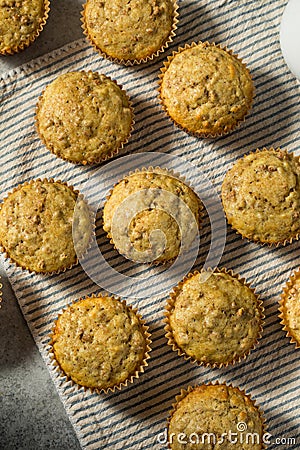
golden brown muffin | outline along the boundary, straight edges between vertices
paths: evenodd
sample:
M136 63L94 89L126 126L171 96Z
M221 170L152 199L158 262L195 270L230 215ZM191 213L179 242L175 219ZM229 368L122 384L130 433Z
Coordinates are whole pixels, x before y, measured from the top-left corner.
M222 384L197 386L189 389L176 398L176 402L168 423L168 436L169 448L173 450L207 450L213 448L223 448L227 450L260 450L265 448L263 442L264 420L260 411L255 405L251 398L238 388Z
M175 288L168 300L166 315L166 327L168 343L178 354L201 364L221 367L235 362L248 355L250 351L256 344L262 332L263 309L262 304L255 292L237 275L223 269L212 272L204 271L191 273Z
M133 125L133 113L130 102L126 94L116 83L106 76L91 72L71 72L61 75L48 85L39 100L37 107L36 120L38 133L48 149L58 157L74 163L91 164L100 162L116 154L123 145L128 141Z
M283 150L265 149L249 154L238 160L226 175L222 187L222 202L229 224L244 237L254 241L271 244L284 244L298 238L300 227L299 215L300 211L300 167L299 158Z
M175 0L132 0L125 2L121 0L87 0L84 8L83 17L83 26L85 33L92 44L102 55L118 62L126 64L132 64L144 62L156 56L165 49L172 40L175 34L177 19L177 5Z
M213 137L226 134L234 129L244 119L252 104L254 89L252 80L249 72L245 65L231 52L214 44L199 42L180 48L170 56L161 70L160 81L160 97L164 108L172 120L186 131L201 137Z
M50 273L62 271L77 263L77 257L74 246L72 232L75 205L79 194L61 181L46 180L36 180L20 185L3 200L0 212L0 242L9 258L24 269L38 273ZM87 246L90 238L91 230L88 211L83 201L83 206L81 210L76 237L78 238L77 248L82 248L82 253Z
M4 55L8 54L12 54L23 50L27 47L38 37L44 26L48 17L49 9L49 0L0 0L0 54Z
M140 372L143 372L149 358L150 344L148 329L138 314L130 307L126 306L126 303L109 296L98 296L79 300L66 308L58 318L56 322L52 338L52 346L55 359L64 373L76 383L82 386L106 392L125 385L134 378L138 378Z
M291 343L295 343L296 348L300 348L300 270L298 269L291 277L284 288L280 303L280 313L279 317L282 319L281 323L284 327L283 329L287 332L287 336L291 339Z
M176 177L161 169L146 169L128 176L114 186L104 206L103 221L103 227L112 243L120 253L130 260L141 262L154 262L154 263L171 261L178 256L179 252L187 250L197 234L201 216L202 204L193 190ZM156 231L160 230L162 234Z

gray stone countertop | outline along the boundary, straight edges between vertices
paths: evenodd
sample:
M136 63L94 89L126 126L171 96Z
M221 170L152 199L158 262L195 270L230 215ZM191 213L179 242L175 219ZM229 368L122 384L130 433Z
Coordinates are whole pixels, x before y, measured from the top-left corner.
M80 446L46 367L33 340L3 269L0 264L0 271L3 287L3 299L0 311L0 334L1 338L0 353L0 450L17 450L21 449L34 450L40 449L79 450ZM19 54L0 57L0 74L8 71L62 46L67 43L83 37L80 19L83 0L51 0L51 9L48 21L43 31L39 37L30 47Z

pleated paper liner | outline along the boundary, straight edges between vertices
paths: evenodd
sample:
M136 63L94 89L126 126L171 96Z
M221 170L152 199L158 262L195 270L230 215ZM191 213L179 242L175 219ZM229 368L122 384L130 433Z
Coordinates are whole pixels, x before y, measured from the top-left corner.
M115 84L125 96L128 102L128 106L130 111L131 117L131 124L129 132L125 139L121 140L114 149L108 152L103 154L99 154L97 158L94 154L95 157L89 156L87 160L84 156L79 161L64 156L60 151L58 155L54 144L50 142L46 139L41 131L40 127L40 123L43 119L43 117L40 117L40 113L41 105L44 99L44 94L47 89L53 82L48 85L42 92L39 98L36 106L35 119L36 129L39 137L47 149L57 157L71 163L76 164L90 165L94 164L98 164L118 155L119 153L128 142L130 138L133 131L135 122L134 119L134 114L133 105L126 91L114 80L109 77L110 76L103 75L97 72L87 71L79 71L78 74L92 74L99 77L103 76ZM55 79L54 81L58 81L60 77L63 77L67 74L63 74ZM79 130L81 133L83 132Z
M79 200L82 203L84 211L83 212L86 216L87 221L91 224L87 234L84 233L78 236L82 239L82 244L77 246L81 251L81 256L85 253L91 241L92 234L91 221L91 214L88 207L81 194L71 186L66 183L59 180L57 180L52 179L34 179L19 185L5 198L0 206L0 219L1 217L1 212L6 201L7 201L17 192L29 186L34 186L39 184L43 187L43 184L51 184L55 185L66 186L70 192L74 194L74 198L75 202ZM69 261L64 265L58 266L52 270L47 270L42 268L37 270L33 265L27 264L15 258L1 241L1 249L5 254L6 258L7 258L18 267L31 273L50 275L58 274L64 272L68 269L70 269L78 263L78 259L74 248L74 254L69 255ZM71 234L70 238L73 245L73 237Z
M263 303L252 287L247 283L245 279L229 270L224 268L220 269L215 269L213 272L212 269L191 272L174 288L169 297L166 305L164 322L166 323L165 329L166 333L165 335L169 345L179 356L184 358L185 360L198 365L213 368L223 368L238 363L247 358L250 353L257 345L260 338L261 338L263 329L264 313ZM198 275L204 275L212 273L225 274L239 281L242 285L247 287L254 295L256 299L256 307L259 313L260 320L259 321L259 328L256 337L251 345L239 354L235 354L231 359L222 362L199 360L185 352L178 344L175 339L170 321L170 316L178 296L180 293L182 288L187 281Z
M0 42L0 55L12 55L20 52L24 50L34 42L38 37L42 31L47 21L50 10L50 4L49 0L44 0L44 13L42 17L40 17L39 23L37 28L23 41L16 42L14 45L6 45L2 42ZM21 27L20 17L17 22L19 22ZM22 4L22 1L18 2Z
M192 397L195 392L200 391L205 392L205 390L215 388L216 392L216 398L218 399L220 395L217 390L225 389L231 394L238 395L244 402L244 404L247 408L247 412L250 411L255 414L260 423L260 430L250 429L246 418L236 418L236 423L232 424L235 429L228 430L224 429L220 434L220 421L215 431L217 440L223 437L225 442L230 433L237 433L231 436L237 437L238 441L233 441L232 448L240 448L239 444L247 444L246 439L250 440L245 448L253 450L262 450L267 448L264 442L264 436L266 433L266 423L263 412L257 403L243 390L230 384L217 382L213 383L209 382L201 385L190 386L186 389L181 389L180 394L176 396L167 420L167 427L168 449L182 448L180 447L172 447L171 444L176 440L176 436L171 437L170 428L174 419L174 415L180 406L181 402L188 396ZM213 438L214 429L203 430L199 430L199 426L197 426L197 419L194 419L195 426L196 428L193 433L193 439L196 438L195 433L199 438L202 445L202 439ZM213 418L211 411L208 411L208 420ZM200 404L195 412L202 412ZM251 439L259 441L256 446ZM215 411L215 418L218 419L218 411ZM186 435L180 437L188 439L191 437ZM228 400L228 408L230 409L232 406ZM207 398L204 396L203 400L207 403ZM206 443L209 445L207 440L204 440L203 445ZM183 429L182 433L186 434ZM202 417L200 413L199 417Z
M189 184L185 178L171 170L163 168L157 167L152 167L137 169L133 172L130 172L127 176L122 179L117 181L106 197L106 201L104 205L103 226L104 230L107 234L107 236L110 241L111 245L120 253L120 248L119 250L114 241L113 236L110 229L105 225L106 220L105 217L105 210L114 190L122 181L127 179L134 175L147 173L148 175L154 174L163 175L167 177L174 178L185 185L190 190L192 195L194 195L198 203L198 217L194 219L197 221L198 229L198 233L201 228L202 219L204 214L204 208L202 202ZM176 259L178 255L168 259L161 259L157 258L150 261L143 261L145 263L155 266L159 264L172 264ZM130 258L126 251L122 255L129 260L136 262L141 262L141 261ZM141 188L133 193L137 193L141 190L143 190L143 186ZM123 199L120 204L127 200ZM166 190L169 194L171 192ZM154 187L149 189L154 189ZM133 194L132 192L129 196Z
M254 242L259 244L263 246L266 245L270 247L278 247L287 245L299 240L300 234L299 232L293 233L295 234L284 239L279 239L276 241L261 240L258 238L251 238L243 234L234 227L231 220L228 219L225 206L223 197L224 193L224 184L227 176L234 167L236 162L231 169L227 172L223 181L222 188L222 200L223 208L229 224L236 233L241 236L241 237L249 242ZM256 149L256 151L248 153L239 159L243 159L250 155L254 155L266 151L270 152L274 154L281 154L283 158L287 156L292 158L299 166L299 183L300 181L300 158L292 153L293 152L288 152L279 148L276 149L272 147L268 149L264 147L265 148L260 149ZM299 194L300 199L300 193L299 184L297 183ZM270 186L270 190L272 190L274 186ZM295 213L300 216L300 212Z
M61 377L66 377L66 382L70 382L73 386L82 387L87 391L94 392L98 394L102 393L107 394L111 392L119 391L125 387L130 383L133 383L135 379L138 379L148 365L148 361L150 357L151 345L150 333L148 332L149 328L138 312L131 305L127 305L125 300L121 301L119 298L105 295L96 295L94 294L89 297L79 299L62 310L54 324L51 336L50 343L49 353L52 365ZM129 372L122 377L118 383L110 383L102 379L101 368L96 375L96 379L98 376L98 382L90 382L87 380L76 381L76 374L72 373L72 367L70 368L71 361L66 361L64 365L69 365L68 371L63 366L64 364L60 362L60 357L56 354L55 345L59 335L62 331L59 323L62 316L70 311L70 316L72 313L72 309L78 305L89 302L93 305L98 306L102 312L103 316L103 320L105 320L105 306L101 305L102 299L107 299L112 302L119 302L124 308L127 314L132 314L137 318L139 326L139 330L143 337L144 341L144 346L142 358L133 371ZM109 344L103 349L104 355L109 351ZM89 369L92 371L98 370L94 366ZM70 328L64 332L68 335L70 334ZM109 361L103 360L104 365L106 363L110 366ZM93 307L88 303L86 309ZM84 336L84 328L81 329L82 336ZM95 358L97 358L97 351L95 348ZM88 323L88 328L92 325ZM84 362L86 368L87 361ZM115 332L118 333L117 327ZM100 320L98 325L101 325ZM76 360L76 355L73 356ZM61 357L64 358L65 354Z
M102 57L107 59L115 63L120 64L127 66L139 65L139 64L151 62L155 58L165 51L173 41L174 36L175 37L177 28L178 20L178 5L176 0L170 0L173 8L173 19L172 26L170 32L168 36L159 48L155 49L156 50L150 49L149 55L138 58L125 58L121 55L117 57L112 55L108 54L105 50L95 43L88 29L87 22L87 11L89 0L87 1L84 6L82 13L82 26L83 32L87 39L87 40L92 46ZM132 40L134 37L132 35Z
M195 42L179 47L177 51L173 51L172 55L168 57L163 66L159 75L159 99L163 109L172 122L182 130L196 137L205 138L214 138L226 135L235 130L245 119L252 107L253 99L255 94L254 87L251 75L246 65L233 51L214 43L206 42L208 41L203 42L199 41L198 43ZM163 89L163 83L164 77L175 57L179 54L199 46L204 48L208 48L210 47L219 49L225 52L229 58L232 58L238 61L242 66L246 76L250 80L252 85L251 90L252 90L250 98L247 99L247 103L246 112L239 118L231 123L221 126L216 130L205 130L203 126L201 131L196 131L184 125L177 119L171 115L164 100ZM186 100L183 93L182 101ZM187 89L190 86L186 86Z
M296 349L300 349L300 268L297 271L293 273L289 279L284 287L282 295L280 300L279 313L280 311L279 317L281 320L281 325L283 326L283 330L286 332L286 336L290 339L290 343L295 345ZM291 324L291 321L294 321L294 325Z

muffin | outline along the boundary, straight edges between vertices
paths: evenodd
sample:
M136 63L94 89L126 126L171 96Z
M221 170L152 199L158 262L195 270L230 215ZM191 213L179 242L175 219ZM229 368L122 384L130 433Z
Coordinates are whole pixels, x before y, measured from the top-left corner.
M150 168L130 174L114 186L104 206L103 217L103 227L115 248L124 256L133 261L140 262L163 263L174 260L180 253L189 249L198 232L202 208L202 204L193 190L182 181L167 171L158 168L154 169Z
M252 289L248 286L244 280L225 269L217 270L213 272L206 271L190 273L172 292L168 301L166 311L166 336L172 349L193 362L214 367L222 367L240 360L248 355L250 351L256 344L261 335L262 330L263 312L262 303Z
M225 176L222 187L222 202L229 224L240 234L250 240L270 244L284 244L298 238L300 230L299 214L300 210L300 167L299 158L285 151L265 148L254 153L250 153L238 160Z
M82 299L68 306L57 319L52 336L52 350L56 362L67 377L77 384L100 392L118 389L137 378L147 364L150 341L146 326L140 316L129 306L115 298L106 295Z
M292 275L284 288L280 303L280 307L279 309L280 313L279 317L283 320L280 321L292 343L296 345L296 348L300 348L300 269Z
M200 137L214 137L229 133L243 120L251 107L254 93L253 83L249 71L243 62L230 51L212 43L204 42L199 42L180 48L169 57L161 70L160 81L160 96L163 107L171 119L184 130Z
M72 232L72 227L76 202L82 203L82 208L77 209L82 212L76 219L78 223L76 234L77 243L76 248L84 251L90 239L91 229L87 206L74 189L59 181L37 179L19 186L3 200L0 211L0 242L8 257L19 266L32 272L41 273L51 273L63 271L77 263L77 257L74 246Z
M0 54L5 55L16 53L22 51L27 47L38 37L44 26L48 17L49 9L49 0L0 0Z
M177 21L177 5L176 0L133 0L125 2L118 0L87 0L83 13L83 28L86 35L93 46L101 55L114 61L128 65L138 64L146 61L156 56L166 48L172 40L175 35Z
M126 94L116 83L106 76L97 73L80 71L82 72L71 72L61 75L46 87L37 104L36 119L37 130L46 147L57 156L63 159L74 163L89 164L97 163L107 159L116 154L128 140L133 126L133 113L131 104Z
M261 413L249 396L238 388L221 384L209 384L194 387L182 392L180 396L176 397L176 402L168 422L168 444L170 449L175 450L191 449L196 450L215 448L223 448L227 450L259 450L263 449L264 420Z

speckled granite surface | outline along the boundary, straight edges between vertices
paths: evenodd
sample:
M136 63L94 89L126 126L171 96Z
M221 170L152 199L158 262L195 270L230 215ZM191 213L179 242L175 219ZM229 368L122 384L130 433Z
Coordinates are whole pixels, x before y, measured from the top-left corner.
M34 450L42 449L73 450L81 449L78 441L54 386L47 369L31 336L2 267L0 267L3 286L3 300L0 312L0 333L1 337L0 354L0 449L11 450L19 450L23 449ZM82 37L80 22L80 17L83 1L79 0L52 0L49 20L44 30L33 45L20 54L0 58L0 73L3 73L65 44Z

